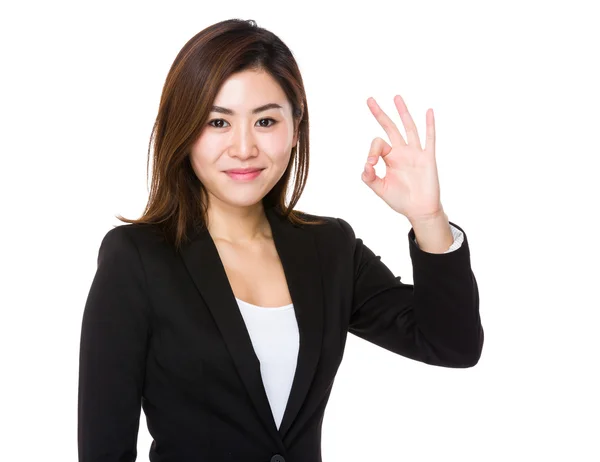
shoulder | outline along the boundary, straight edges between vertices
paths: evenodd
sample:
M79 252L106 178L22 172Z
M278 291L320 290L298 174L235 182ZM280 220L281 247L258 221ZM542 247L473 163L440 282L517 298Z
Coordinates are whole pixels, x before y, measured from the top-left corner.
M318 225L305 225L302 227L316 233L326 238L347 242L353 245L356 238L353 228L347 221L342 218L324 215L311 214L306 212L296 211L296 214L308 221L315 222L317 221L323 223Z
M130 253L139 253L144 249L164 245L165 240L159 227L151 224L135 224L125 223L127 224L117 225L107 231L101 240L100 249L105 250Z
M130 241L135 244L139 244L144 241L153 240L159 240L163 238L162 233L158 226L151 224L127 223L120 225L116 225L105 234L104 239L120 241Z

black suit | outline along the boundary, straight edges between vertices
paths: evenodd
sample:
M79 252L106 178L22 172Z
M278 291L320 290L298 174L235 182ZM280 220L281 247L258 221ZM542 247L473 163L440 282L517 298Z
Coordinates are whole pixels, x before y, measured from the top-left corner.
M324 413L349 332L393 352L429 364L450 367L471 367L479 360L483 343L483 330L480 322L478 288L471 269L467 235L460 249L444 254L429 254L416 246L412 228L408 235L414 285L402 283L358 237L346 221L326 216L327 225L294 226L270 209L266 211L293 302L300 335L300 347L296 372L281 426L278 430L261 380L260 366L216 247L208 231L199 232L179 256L165 243L153 225L121 225L109 231L101 242L98 265L85 306L82 327L79 374L78 418L79 461L135 461L141 405L154 441L150 449L151 462L250 461L321 462L321 430Z

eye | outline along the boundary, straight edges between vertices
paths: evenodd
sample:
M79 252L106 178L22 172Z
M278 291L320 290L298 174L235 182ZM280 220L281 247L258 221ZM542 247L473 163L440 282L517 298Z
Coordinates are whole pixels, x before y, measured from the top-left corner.
M223 126L219 126L212 124L218 122L228 123L223 119L214 119L207 123L209 125L215 128L224 128ZM266 121L271 121L272 123L268 125L259 125L263 128L267 128L276 124L278 122L271 118L263 118L265 119L260 119L259 122Z
M269 121L273 122L269 125L261 125L262 127L267 128L276 124L278 122L271 118L266 118L264 119L260 119L259 122L264 121Z
M208 126L209 125L216 128L224 128L220 126L216 126L212 123L217 122L221 122L225 123L227 122L222 119L214 119L209 122L208 121Z

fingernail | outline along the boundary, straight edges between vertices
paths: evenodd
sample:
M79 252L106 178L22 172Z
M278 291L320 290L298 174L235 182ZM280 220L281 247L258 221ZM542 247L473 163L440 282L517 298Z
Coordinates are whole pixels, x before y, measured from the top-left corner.
M368 157L368 162L372 164L376 164L375 163L377 159L376 157Z

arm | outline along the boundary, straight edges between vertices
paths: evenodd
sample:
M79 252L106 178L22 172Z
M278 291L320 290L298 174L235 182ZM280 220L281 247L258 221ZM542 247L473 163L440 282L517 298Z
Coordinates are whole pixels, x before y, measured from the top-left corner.
M78 397L78 453L80 462L104 461L133 462L137 457L137 440L141 408L141 396L145 370L146 349L150 326L145 276L138 251L122 226L109 231L104 238L99 249L97 270L89 292L83 314L80 347Z
M479 361L483 344L483 333L479 313L479 298L477 284L470 265L470 257L467 238L463 231L464 241L458 249L448 253L434 254L423 251L415 243L414 229L409 232L410 255L413 263L414 285L402 283L389 269L355 234L347 221L337 218L345 233L353 251L354 279L354 295L349 327L349 332L397 354L429 364L448 367L472 367Z
M462 231L451 224L450 223L450 227L453 238L453 242L446 251L442 253L449 253L461 247L464 240L464 235ZM415 238L413 239L419 248L423 248L419 245L415 232Z

